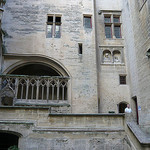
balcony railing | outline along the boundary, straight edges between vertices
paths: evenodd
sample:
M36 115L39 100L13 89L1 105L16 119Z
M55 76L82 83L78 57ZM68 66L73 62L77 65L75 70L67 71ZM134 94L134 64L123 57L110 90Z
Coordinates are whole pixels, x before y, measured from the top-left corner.
M0 0L0 8L1 8L5 5L6 1L7 0Z
M69 78L67 77L63 77L57 76L59 77L53 76L35 76L17 75L0 75L1 85L1 91L6 91L4 92L11 90L14 94L14 98L13 99L18 102L33 102L50 103L48 102L53 101L57 102L60 101L64 101L68 100L68 84ZM8 89L10 90L6 90L7 89Z

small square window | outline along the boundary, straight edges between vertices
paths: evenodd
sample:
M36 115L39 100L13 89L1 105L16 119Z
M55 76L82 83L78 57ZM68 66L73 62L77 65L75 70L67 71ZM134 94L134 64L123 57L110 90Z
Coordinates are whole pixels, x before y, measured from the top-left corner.
M104 19L105 23L111 23L111 16L105 16Z
M120 84L126 84L126 76L124 75L120 75Z
M116 23L120 23L120 17L113 17L113 22Z
M84 16L84 27L87 28L92 28L92 25L91 16Z
M56 17L55 20L56 25L57 24L61 24L61 17Z
M53 16L48 16L47 21L47 22L52 24L53 22Z

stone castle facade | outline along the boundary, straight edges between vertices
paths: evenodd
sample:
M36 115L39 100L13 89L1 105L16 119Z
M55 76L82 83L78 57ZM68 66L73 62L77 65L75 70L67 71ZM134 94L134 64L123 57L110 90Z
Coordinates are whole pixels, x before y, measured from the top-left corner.
M150 0L54 0L44 0L40 1L36 0L6 0L1 2L1 26L0 61L0 136L3 140L0 144L0 148L8 149L8 147L15 145L21 150L121 150L145 150L150 148L150 109L149 111L150 99L149 85L150 77ZM132 114L124 114L124 110L129 102L132 109Z

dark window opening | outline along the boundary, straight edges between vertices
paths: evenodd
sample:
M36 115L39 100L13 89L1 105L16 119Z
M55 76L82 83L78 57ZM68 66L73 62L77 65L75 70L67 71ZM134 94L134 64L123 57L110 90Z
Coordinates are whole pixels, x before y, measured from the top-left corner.
M82 54L82 43L79 43L78 46L78 53L81 54Z
M124 113L125 111L125 107L126 109L127 105L126 103L120 103L119 106L119 113Z
M17 69L12 72L11 73L11 74L20 75L26 75L41 76L60 76L53 68L49 68L48 66L40 64L30 64L23 66Z
M16 147L14 146L18 147L18 141L19 137L15 135L6 133L0 133L0 150L8 150L8 148L11 148L9 147L13 146Z
M84 16L84 27L87 28L92 28L92 26L91 17L89 16Z
M48 16L48 18L47 22L49 23L53 23L53 16Z
M56 17L55 20L56 25L57 23L60 24L61 22L61 17Z
M126 84L126 76L120 76L120 84Z
M111 25L105 25L105 34L106 38L112 38L112 34Z

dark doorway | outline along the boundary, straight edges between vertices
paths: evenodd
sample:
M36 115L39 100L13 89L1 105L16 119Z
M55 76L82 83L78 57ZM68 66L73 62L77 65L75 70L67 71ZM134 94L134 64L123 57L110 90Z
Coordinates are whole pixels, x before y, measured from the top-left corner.
M138 109L137 97L135 96L131 99L133 99L135 104L136 110L136 118L137 124L139 124L139 120Z
M124 113L125 109L127 106L127 104L122 102L120 103L119 104L119 113Z
M15 146L14 145L18 147L18 141L19 137L15 135L7 133L0 133L0 150L9 150L7 149L11 146Z

